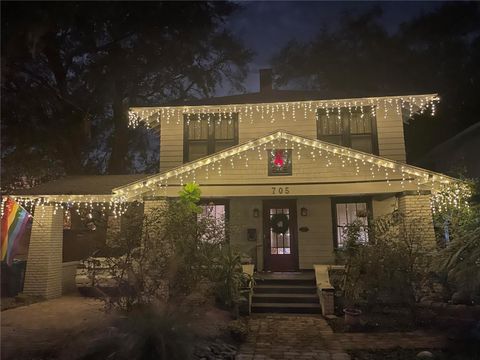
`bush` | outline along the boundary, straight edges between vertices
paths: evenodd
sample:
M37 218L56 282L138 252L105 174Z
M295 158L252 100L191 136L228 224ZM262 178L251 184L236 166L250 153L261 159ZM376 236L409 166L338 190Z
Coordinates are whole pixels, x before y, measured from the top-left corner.
M444 244L444 248L439 253L433 264L432 270L437 273L438 279L446 289L450 296L454 295L451 301L469 304L473 303L480 304L480 191L480 181L477 179L470 202L469 207L451 207L447 208L442 212L435 214L435 221L440 243ZM449 241L445 242L445 229L448 229L448 235Z
M237 311L240 295L240 289L247 286L251 280L243 272L241 264L242 256L228 245L226 240L228 232L227 224L214 218L206 216L199 216L201 209L197 204L200 198L200 190L197 185L187 184L182 191L179 199L166 201L162 206L152 210L145 216L129 212L123 220L124 225L115 242L118 251L123 256L111 256L104 261L111 277L116 283L117 291L106 294L105 299L109 308L114 308L127 312L136 307L161 302L180 303L197 289L200 283L213 283L213 291L221 304ZM142 227L139 235L139 222Z
M379 304L403 305L412 306L418 299L419 290L423 281L427 277L429 260L431 251L426 248L420 227L421 221L407 221L406 217L396 212L371 221L369 229L369 243L363 245L357 242L358 234L363 223L354 223L348 226L345 240L346 246L343 250L339 250L339 258L343 258L346 267L343 288L346 306L364 306L371 308Z
M106 334L91 345L81 359L98 360L102 359L135 360L181 360L191 358L194 338L193 333L182 316L178 314L178 309L173 310L165 308L160 309L149 306L133 307L126 317L120 319L113 329L117 331Z

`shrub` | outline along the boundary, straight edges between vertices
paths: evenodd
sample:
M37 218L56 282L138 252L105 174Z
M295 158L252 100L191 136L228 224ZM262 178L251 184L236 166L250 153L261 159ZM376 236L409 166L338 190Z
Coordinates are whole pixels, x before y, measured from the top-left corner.
M370 308L378 304L412 305L418 299L419 289L428 272L430 252L426 247L422 234L421 221L412 221L397 212L372 220L368 230L369 234L369 243L363 245L356 241L362 224L354 223L348 226L346 233L345 248L339 252L346 266L343 288L346 306L362 305Z

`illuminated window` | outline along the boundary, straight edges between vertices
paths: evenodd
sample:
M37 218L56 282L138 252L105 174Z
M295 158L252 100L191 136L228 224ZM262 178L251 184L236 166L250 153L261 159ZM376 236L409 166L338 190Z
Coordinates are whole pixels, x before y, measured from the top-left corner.
M208 233L203 236L203 241L214 240L223 240L227 237L226 228L226 222L228 219L228 201L226 200L215 199L214 201L203 201L200 205L202 211L197 215L197 219L205 219L205 225L209 227L208 231L205 232Z
M341 198L332 200L332 205L334 224L334 234L336 247L341 248L345 246L348 225L350 225L356 222L360 224L360 229L358 235L357 241L362 244L366 244L369 240L368 229L368 215L370 211L370 202L364 198L352 198L344 199Z
M225 149L238 144L238 113L233 113L225 114L211 113L209 114L193 114L185 115L184 132L184 162L189 162Z
M320 140L355 149L368 153L378 154L378 143L376 133L376 125L375 118L371 111L371 107L364 107L363 112L358 109L341 108L339 113L335 110L318 109L317 114L317 138Z
M290 225L281 223L276 225L280 227L286 226L287 227L286 231L282 232L276 232L271 226L270 231L270 251L271 255L287 255L291 254L291 246ZM280 219L285 218L288 222L290 219L289 209L287 208L284 209L280 208L271 208L269 216L272 223L276 218ZM284 217L278 217L278 213L284 215ZM284 220L278 220L281 221L286 221Z

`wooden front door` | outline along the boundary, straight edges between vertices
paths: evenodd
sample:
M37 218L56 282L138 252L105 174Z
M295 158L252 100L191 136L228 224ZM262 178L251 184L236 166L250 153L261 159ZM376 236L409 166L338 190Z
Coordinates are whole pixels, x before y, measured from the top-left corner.
M263 220L264 224L263 228L264 240L264 268L268 271L294 271L298 270L297 224L296 200L265 200L263 203Z

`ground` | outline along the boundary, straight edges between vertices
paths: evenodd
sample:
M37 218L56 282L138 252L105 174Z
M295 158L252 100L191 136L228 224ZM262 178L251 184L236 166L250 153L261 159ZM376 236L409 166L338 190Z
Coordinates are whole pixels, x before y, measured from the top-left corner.
M50 358L51 354L61 352L66 343L82 334L87 334L90 330L103 327L110 322L112 317L103 311L103 303L94 299L70 296L7 310L1 312L1 335L2 359L25 359L34 356L38 358Z
M334 333L323 317L314 315L287 315L275 314L263 315L259 314L251 316L249 324L251 330L246 343L241 347L236 359L241 360L293 359L310 360L350 360L347 350L356 349L392 349L397 347L419 349L428 349L446 346L447 340L443 335L420 332L421 331L402 333L397 332L387 333Z
M236 359L241 360L293 359L306 360L313 359L336 360L346 360L350 358L347 352L353 349L392 349L398 347L416 349L425 349L441 347L447 342L444 336L419 332L397 333L334 333L323 318L316 315L256 314L249 317L248 322L250 330L247 340L240 348ZM98 337L101 331L109 331L114 315L103 312L103 303L92 299L75 296L70 296L7 310L1 313L1 327L2 359L70 359L77 349L84 348ZM205 312L201 325L203 331L214 337L218 336L220 327L216 324L224 324L230 320L227 314L219 310L212 309Z
M1 312L1 360L44 360L63 359L68 360L85 356L86 350L94 344L101 344L102 339L117 336L115 320L119 317L113 313L106 314L101 301L79 296L69 296L6 310ZM216 308L207 304L197 306L195 311L189 312L189 322L194 334L201 334L206 343L201 345L210 346L211 341L217 347L226 345L222 340L219 346L222 335L231 319L230 313Z

